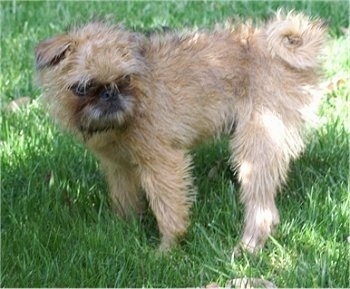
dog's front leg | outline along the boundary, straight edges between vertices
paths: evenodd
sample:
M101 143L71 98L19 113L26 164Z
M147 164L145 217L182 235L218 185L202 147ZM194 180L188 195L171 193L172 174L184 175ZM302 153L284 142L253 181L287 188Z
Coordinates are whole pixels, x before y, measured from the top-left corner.
M135 167L127 163L121 161L119 162L100 157L101 163L102 168L105 173L108 183L109 187L110 195L112 202L113 207L119 216L127 219L135 214L142 214L145 209L145 205L140 184L139 176L137 175L137 171Z
M175 244L178 238L185 234L188 224L189 213L190 207L193 201L194 195L192 191L192 182L189 170L191 162L190 157L185 155L185 153L178 150L167 149L152 156L148 155L141 161L140 170L141 184L146 193L151 208L156 218L160 232L162 237L160 247L161 250L166 250Z

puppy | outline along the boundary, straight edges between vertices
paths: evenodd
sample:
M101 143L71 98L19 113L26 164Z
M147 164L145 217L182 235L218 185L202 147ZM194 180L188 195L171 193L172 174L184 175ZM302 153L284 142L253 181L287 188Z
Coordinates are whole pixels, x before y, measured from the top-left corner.
M43 88L44 99L52 116L60 125L86 144L99 160L108 180L111 198L118 213L123 217L142 212L144 193L156 218L161 235L160 249L167 250L185 233L189 222L189 211L195 197L190 171L192 162L189 152L194 146L210 138L225 134L230 137L231 161L232 167L237 170L241 187L241 200L245 207L245 225L240 245L251 252L262 248L274 226L279 223L279 215L274 200L276 193L286 179L289 162L301 153L304 147L303 126L315 119L316 104L319 99L319 57L325 41L326 28L323 22L310 19L301 14L277 12L274 18L258 29L248 24L196 31L151 33L148 37L126 29L121 26L95 22L76 28L69 32L41 42L36 49L36 66L39 85Z

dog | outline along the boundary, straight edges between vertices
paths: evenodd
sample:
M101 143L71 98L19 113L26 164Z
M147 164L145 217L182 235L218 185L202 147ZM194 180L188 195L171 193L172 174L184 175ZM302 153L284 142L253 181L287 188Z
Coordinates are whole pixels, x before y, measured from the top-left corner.
M279 222L279 214L275 202L275 195L286 179L290 161L298 157L303 150L305 141L304 127L317 119L317 105L320 99L320 56L325 43L327 29L325 23L317 19L312 20L301 13L278 11L271 20L257 27L247 23L217 27L209 30L168 31L151 33L147 36L141 33L129 30L119 24L92 22L74 28L68 32L40 42L35 49L37 80L43 91L43 98L53 119L87 146L99 160L108 182L113 205L120 216L126 218L143 212L145 198L156 218L161 237L160 250L169 250L185 233L189 223L190 209L196 194L191 173L192 160L189 151L197 145L210 138L228 135L232 153L230 164L237 173L241 188L241 201L245 207L244 231L238 246L252 253L262 248L273 229Z

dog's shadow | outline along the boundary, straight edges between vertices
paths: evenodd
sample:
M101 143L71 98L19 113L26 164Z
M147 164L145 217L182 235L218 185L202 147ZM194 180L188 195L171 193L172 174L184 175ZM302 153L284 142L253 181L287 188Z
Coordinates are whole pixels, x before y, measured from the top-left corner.
M2 161L3 173L2 189L3 213L2 228L11 223L6 220L10 214L11 208L6 205L10 203L29 207L20 211L27 212L34 209L39 214L48 214L61 211L57 209L60 205L73 218L82 218L88 223L109 222L111 218L115 218L115 225L125 224L125 221L119 220L112 211L107 191L107 184L95 158L80 145L70 136L53 129L53 135L49 148L41 147L27 152L26 159L17 160L9 166ZM213 222L219 227L221 223L226 228L231 227L230 231L235 241L239 239L243 223L243 207L239 201L239 184L229 162L230 156L227 139L223 138L203 145L191 152L193 159L193 168L194 184L198 192L192 209L189 233L189 241L197 236L193 233L197 224L208 230ZM291 164L287 182L277 196L277 206L279 207L283 222L293 217L286 207L293 206L293 214L300 214L307 209L306 201L315 184L315 180L319 180L325 176L330 179L346 178L345 174L339 176L339 163L346 164L349 154L347 147L342 138L335 138L329 135L319 133L314 135L302 156ZM154 246L160 241L156 221L150 209L131 226ZM327 196L323 194L317 196L317 201L322 202ZM31 133L32 128L28 128L27 134ZM23 185L13 187L14 183ZM231 224L227 223L232 219Z

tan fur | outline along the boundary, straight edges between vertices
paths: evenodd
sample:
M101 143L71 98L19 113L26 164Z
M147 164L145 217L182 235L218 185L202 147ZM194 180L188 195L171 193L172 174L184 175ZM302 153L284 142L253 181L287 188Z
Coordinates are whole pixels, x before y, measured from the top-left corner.
M241 245L251 251L261 248L274 227L280 221L274 198L278 189L286 179L289 161L300 154L304 146L303 129L305 124L315 118L315 110L318 99L318 58L324 42L325 29L321 21L312 21L301 14L291 13L285 15L279 12L274 19L258 29L248 24L235 27L217 28L213 31L173 32L155 33L148 37L127 30L122 27L93 22L68 33L45 41L38 45L36 52L38 79L44 90L44 97L52 115L62 126L82 140L98 157L106 174L112 199L119 214L125 217L142 211L142 198L145 194L154 213L162 236L161 249L172 247L178 237L185 233L189 220L189 211L195 195L190 172L191 162L189 150L206 139L224 134L231 135L232 166L237 169L242 190L241 199L245 206L245 226Z

